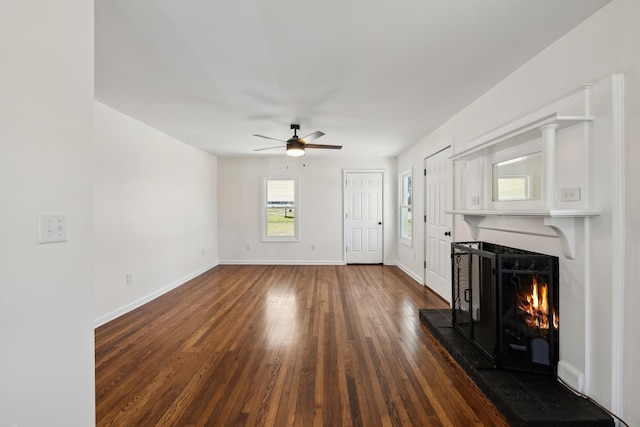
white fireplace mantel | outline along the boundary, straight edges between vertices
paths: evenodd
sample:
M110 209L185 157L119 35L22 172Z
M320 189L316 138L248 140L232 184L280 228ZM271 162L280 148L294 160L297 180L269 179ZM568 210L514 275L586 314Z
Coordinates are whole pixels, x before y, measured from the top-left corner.
M530 113L518 118L467 142L464 148L454 153L449 159L459 163L461 183L458 206L446 213L462 215L469 227L474 240L478 240L479 229L486 229L559 238L565 258L575 259L577 242L583 237L578 232L588 219L600 215L600 211L590 208L591 190L588 178L579 183L582 194L578 202L566 203L560 200L559 191L563 181L557 177L561 167L566 167L566 158L558 158L559 147L565 142L564 131L576 127L581 143L583 164L589 164L591 145L591 128L595 118L590 112L592 84L586 84L571 92ZM533 142L537 143L542 153L542 196L538 203L496 202L492 200L490 168L496 156ZM485 182L484 186L469 195L468 181ZM481 169L474 168L473 176L469 176L468 163L481 161ZM564 209L557 208L563 204L570 206Z
M565 210L551 209L549 210L453 210L446 213L463 215L463 219L469 226L473 239L477 241L479 229L490 229L525 234L545 236L555 235L560 239L564 256L569 259L575 259L576 251L576 229L579 225L578 221L583 221L588 218L597 216L601 213L596 211L573 209L575 210ZM527 218L535 223L544 225L546 229L551 230L554 234L549 234L539 231L539 227L526 227L510 228L502 224L497 226L486 219L491 217L522 218Z

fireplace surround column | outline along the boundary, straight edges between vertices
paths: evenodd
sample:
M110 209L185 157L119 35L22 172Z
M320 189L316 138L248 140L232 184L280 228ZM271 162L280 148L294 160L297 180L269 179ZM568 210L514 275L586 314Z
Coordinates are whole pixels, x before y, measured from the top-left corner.
M548 124L539 128L542 133L544 162L543 163L543 187L542 191L543 207L547 209L555 209L555 149L557 124Z

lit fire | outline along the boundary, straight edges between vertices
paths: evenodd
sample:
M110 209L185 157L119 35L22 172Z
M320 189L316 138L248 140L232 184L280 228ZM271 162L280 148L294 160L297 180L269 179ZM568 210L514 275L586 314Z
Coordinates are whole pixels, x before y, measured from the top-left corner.
M527 324L531 327L542 329L549 329L549 315L548 310L549 306L548 299L548 285L545 283L538 284L538 281L534 275L532 289L531 293L524 296L519 296L519 309L527 314L526 319ZM558 329L559 325L559 319L556 311L554 309L553 314L553 323L554 329Z

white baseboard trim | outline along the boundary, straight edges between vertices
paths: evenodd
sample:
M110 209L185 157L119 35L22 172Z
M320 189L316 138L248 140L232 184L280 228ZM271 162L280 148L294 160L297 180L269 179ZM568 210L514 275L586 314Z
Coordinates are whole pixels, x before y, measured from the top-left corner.
M94 320L94 329L105 324L112 320L133 310L176 288L205 272L219 265L219 262L214 262L184 277L179 279L168 285L150 294L106 315L100 317Z
M341 260L271 260L220 260L219 263L221 265L345 265L345 261Z
M584 373L577 368L563 360L559 360L557 368L557 373L558 377L568 385L580 393L584 393Z
M424 286L424 282L423 279L415 274L410 270L400 263L396 262L392 263L394 264L389 263L388 265L394 265L401 269L402 271L418 283Z

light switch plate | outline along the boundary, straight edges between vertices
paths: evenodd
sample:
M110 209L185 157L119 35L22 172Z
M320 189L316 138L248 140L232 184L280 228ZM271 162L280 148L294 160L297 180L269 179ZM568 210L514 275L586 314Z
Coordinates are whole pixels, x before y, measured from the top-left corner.
M40 214L39 233L39 243L42 244L68 241L67 215L63 214Z

